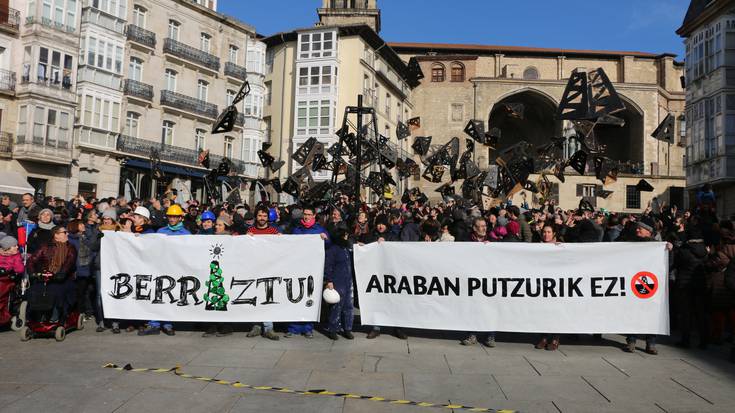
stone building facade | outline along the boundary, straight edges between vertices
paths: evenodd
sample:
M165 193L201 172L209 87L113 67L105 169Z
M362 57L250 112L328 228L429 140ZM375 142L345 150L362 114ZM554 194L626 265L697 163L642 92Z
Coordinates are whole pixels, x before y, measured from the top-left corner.
M682 25L676 32L685 39L686 51L686 166L687 188L693 200L697 191L705 184L710 184L716 194L718 215L722 218L728 218L735 214L735 91L735 2L722 0L710 1L692 0Z
M0 31L11 35L9 41L0 33L1 66L10 50L8 72L20 73L14 92L0 93L2 137L0 141L0 170L19 171L39 193L67 198L79 193L99 197L121 195L144 198L171 188L179 189L183 199L204 197L206 192L203 178L207 171L197 161L199 150L208 149L213 167L224 157L230 158L242 177L257 178L261 173L256 153L265 136L262 118L264 93L265 47L251 26L217 12L215 0L67 0L63 1L37 0L24 3L18 11L20 24L14 29ZM210 131L217 116L231 102L246 78L250 81L253 93L238 108L240 112L234 131L223 135L212 135ZM152 180L150 156L152 148L158 151L164 178L159 181Z
M496 151L489 151L480 145L476 147L475 160L482 169L503 149L523 140L535 145L548 143L551 137L570 136L572 132L569 122L556 120L556 111L572 71L603 68L625 103L626 111L616 114L627 122L624 127L598 127L597 136L607 147L607 156L619 162L620 174L617 182L603 188L614 193L606 199L599 197L601 182L595 179L592 167L584 176L576 175L569 167L565 184L552 177L548 178L555 184L554 196L563 208L576 208L582 196L598 207L615 211L640 212L654 196L662 202L684 204L684 143L681 139L681 122L677 123L676 140L670 143L655 139L650 135L668 114L683 120L684 96L680 81L684 67L668 54L659 55L644 53L549 49L522 47L446 44L389 43L406 62L413 57L417 58L425 75L421 84L413 92L414 112L423 118L421 128L414 135L432 136L434 145L445 143L454 136L465 137L462 131L470 119L482 120L488 128L498 127L503 134ZM521 103L525 109L524 120L505 120L499 110L505 103ZM519 205L524 201L533 206L535 195L522 190L512 200ZM641 179L648 181L656 189L650 193L636 191L635 186ZM440 195L432 191L439 185L422 180L414 182L436 198ZM578 149L572 140L567 140L565 154L569 155ZM538 179L540 175L532 175L532 180Z

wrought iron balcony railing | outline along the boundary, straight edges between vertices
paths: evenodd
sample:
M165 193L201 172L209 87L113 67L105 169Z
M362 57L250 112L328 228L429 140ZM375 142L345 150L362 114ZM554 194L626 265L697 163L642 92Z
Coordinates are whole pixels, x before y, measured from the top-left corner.
M13 135L7 132L0 132L0 157L9 157L12 153Z
M35 75L30 75L28 76L22 76L21 80L21 84L35 84L45 86L51 88L60 89L72 92L73 84L70 76L64 76L61 80L50 78L45 78L41 76Z
M160 104L168 106L189 112L194 113L211 118L217 118L218 114L218 109L217 105L195 98L167 90L162 90L161 93Z
M125 135L120 135L117 140L117 151L149 158L152 149L158 150L161 161L175 162L181 164L193 166L200 166L198 162L198 151L193 149L182 148L157 142ZM229 159L240 174L246 169L246 163L238 159ZM223 156L219 155L210 155L210 166L215 167L223 160Z
M224 72L226 76L228 76L245 81L247 78L247 69L244 67L235 64L231 62L225 62Z
M0 69L0 91L12 92L15 91L16 81L16 76L15 72Z
M0 10L0 27L9 29L15 32L19 31L20 19L20 12L17 10L12 8L8 8L4 10Z
M135 97L150 101L154 100L153 99L153 86L131 79L125 79L123 87L123 93L126 95Z
M155 48L156 44L156 36L154 32L144 29L136 25L128 24L126 31L127 39L138 43L151 48Z
M164 53L168 53L172 55L210 69L214 71L219 71L220 65L220 61L218 57L180 42L170 38L166 38L164 41Z

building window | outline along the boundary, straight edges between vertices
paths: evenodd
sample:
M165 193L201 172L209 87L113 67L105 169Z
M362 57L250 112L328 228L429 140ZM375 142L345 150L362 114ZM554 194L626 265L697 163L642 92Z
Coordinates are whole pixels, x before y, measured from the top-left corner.
M330 114L331 104L330 100L311 100L309 101L299 101L297 107L297 135L305 135L330 134Z
M142 81L142 76L143 64L143 60L135 57L131 57L129 67L129 78L136 81Z
M89 95L87 93L82 101L84 104L83 111L84 115L83 122L86 126L109 131L118 132L120 104L119 102L114 102L106 98Z
M169 20L168 29L168 37L171 39L178 41L179 39L179 35L180 23L174 20Z
M270 49L266 51L266 59L265 57L266 71L268 73L272 73L273 71L273 67L275 55L275 51L271 49Z
M264 86L266 91L265 96L265 105L269 106L271 105L272 97L272 83L270 82L265 82Z
M46 134L46 139L47 143L53 144L56 139L55 133L57 125L56 124L57 118L57 114L56 110L48 109L47 113Z
M462 104L456 104L456 103L451 105L451 120L454 122L459 122L463 121L464 115L464 105Z
M133 24L141 28L146 28L146 23L147 9L139 5L134 5L133 12Z
M463 64L458 62L453 62L451 66L451 81L454 82L464 82L465 78L465 68Z
M391 95L387 93L386 95L385 104L385 113L387 117L390 117L391 113Z
M162 133L161 137L163 144L168 145L173 145L174 139L174 131L175 123L171 121L163 121L162 126Z
M198 82L197 91L197 97L198 99L206 102L207 101L208 93L208 82L207 82L203 80L199 80Z
M299 68L299 94L311 94L330 93L336 84L336 80L337 68L330 65L325 65L323 66L317 66L303 67Z
M237 46L233 45L229 45L229 61L232 63L236 64L238 63L238 59L239 49Z
M635 185L626 185L626 209L640 209L641 205L640 192Z
M529 67L524 70L523 75L523 79L528 80L537 80L539 79L539 75L538 70L534 67Z
M210 49L211 37L209 34L205 33L201 33L200 36L200 50L205 51L203 52L209 53Z
M61 142L69 142L69 135L68 131L69 127L69 121L70 117L68 112L59 112L59 127L58 140Z
M136 138L138 137L139 128L139 124L140 114L133 112L128 112L126 118L124 135Z
M592 184L579 184L578 188L579 194L577 195L583 197L588 198L592 198L596 197L596 185Z
M227 135L224 139L224 156L230 159L234 158L233 157L233 146L234 138Z
M252 162L251 158L253 151L251 150L251 146L253 143L253 139L248 137L243 138L242 155L242 160L246 162Z
M299 39L299 57L303 59L314 58L332 57L334 53L334 42L336 34L335 32L327 32L323 33L308 33L300 34Z
M166 69L165 74L165 80L166 90L174 92L176 91L176 86L177 72L171 69Z
M402 104L399 100L397 103L397 115L396 113L397 119L396 118L397 122L398 123L403 121L402 115L403 111L402 108Z
M249 72L264 74L265 70L264 68L265 54L265 50L261 48L255 47L255 45L251 43L251 48L249 48L247 52L247 56L246 67Z
M196 129L195 134L195 148L197 151L201 151L205 150L206 146L206 131L203 129Z
M432 82L444 82L445 78L445 67L443 64L439 63L435 63L432 67Z
M233 90L229 90L229 88L226 92L226 96L227 106L231 106L233 104L236 94L237 93Z
M34 118L33 135L33 139L34 143L43 143L44 139L44 126L46 121L45 116L45 108L36 105L34 113Z
M20 137L25 137L27 130L27 123L28 105L22 105L19 109L19 113L18 128L17 135Z
M98 38L91 36L81 42L82 46L86 46L86 53L82 50L82 57L86 56L86 64L101 69L109 71L113 71L118 74L122 73L122 64L124 52L121 43L114 43L108 39Z
M250 94L245 98L244 103L244 115L251 116L259 118L262 117L263 105L263 101L264 99L260 92L255 92Z

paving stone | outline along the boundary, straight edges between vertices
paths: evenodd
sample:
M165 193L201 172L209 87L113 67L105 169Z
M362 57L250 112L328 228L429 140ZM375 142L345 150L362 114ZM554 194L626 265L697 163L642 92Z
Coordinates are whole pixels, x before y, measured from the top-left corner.
M115 413L135 412L133 413L146 412L183 412L192 413L199 412L203 413L224 412L232 411L231 410L241 398L237 395L199 391L192 391L150 388L144 390L138 394L119 408Z
M512 376L494 375L502 391L510 401L518 400L533 401L548 401L565 400L585 402L596 402L607 401L596 391L580 377L542 377L538 376L534 377Z
M445 373L451 373L446 360L442 355L418 355L387 353L366 353L362 369L366 372L422 372Z
M188 363L189 365L202 366L241 367L268 368L272 368L284 354L284 350L270 350L262 349L256 350L232 348L208 348Z
M251 392L238 399L229 411L233 413L260 413L264 412L273 413L291 413L295 412L304 413L341 413L345 401L339 398L324 396L304 396L274 393L256 392Z
M242 383L254 386L261 386L282 387L299 390L304 390L309 377L311 374L311 370L284 369L266 369L244 368L224 368L215 377L219 379L233 382L238 381ZM213 383L206 385L206 390L231 392L236 393L242 393L244 389Z
M498 374L509 375L532 376L538 376L538 374L533 368L531 364L521 355L514 355L502 356L494 355L490 356L483 352L479 353L471 352L468 354L463 354L453 353L444 355L452 374Z
M664 377L632 377L623 379L604 377L587 377L587 381L613 403L656 403L668 410L665 406L692 405L704 409L714 406L671 380Z
M469 406L495 408L494 406L488 404L505 397L494 378L488 374L468 375L456 375L413 373L404 373L404 379L406 395L406 399L423 402L460 404Z
M307 385L307 390L321 389L335 392L374 396L387 398L400 399L404 399L403 378L401 373L371 372L364 373L351 371L314 371L309 378Z
M12 403L2 406L2 412L52 411L57 412L113 412L143 390L141 386L137 388L120 386L100 387L91 385L84 386L54 384L44 386L28 394Z
M297 350L289 350L281 357L276 366L277 368L298 369L340 370L345 369L353 371L360 371L363 361L364 356L360 353L342 353L320 352Z
M25 384L15 383L0 383L0 406L6 406L15 401L41 388L42 385Z

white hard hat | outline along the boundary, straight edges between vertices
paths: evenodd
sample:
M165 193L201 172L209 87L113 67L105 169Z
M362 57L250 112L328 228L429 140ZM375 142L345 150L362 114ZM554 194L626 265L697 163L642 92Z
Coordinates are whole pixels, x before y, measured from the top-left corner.
M335 304L340 302L340 296L338 292L334 289L325 289L323 292L323 298L326 303L331 304Z
M146 208L142 206L138 206L134 211L134 214L143 216L144 217L147 219L150 219L150 211Z

